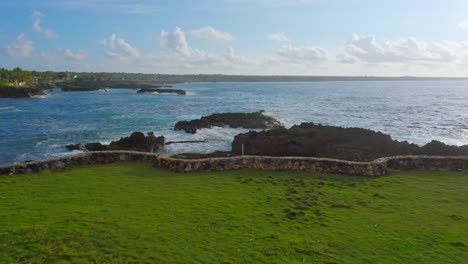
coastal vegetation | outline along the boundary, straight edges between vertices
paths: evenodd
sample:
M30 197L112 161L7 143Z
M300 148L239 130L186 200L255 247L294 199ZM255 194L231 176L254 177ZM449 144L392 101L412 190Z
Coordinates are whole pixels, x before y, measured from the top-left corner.
M465 206L468 201L468 192L466 188L468 172L439 172L411 171L378 178L369 178L295 172L279 172L250 170L188 174L182 175L152 168L150 164L120 164L78 167L59 172L0 177L0 263L51 263L55 262L84 263L273 263L463 263L468 255L468 216Z
M0 87L8 86L13 87L22 87L28 85L30 85L34 83L34 77L31 71L24 71L20 68L15 68L11 70L9 70L4 68L0 68L0 82L1 86Z
M0 97L23 98L28 98L39 95L44 95L43 89L50 86L42 81L44 80L35 72L25 71L20 68L16 68L9 70L4 68L0 68Z
M361 76L263 76L247 75L193 74L186 75L180 74L155 74L133 73L79 72L57 72L47 71L43 72L33 71L28 71L17 67L11 70L3 68L0 69L0 97L30 97L41 94L43 89L48 89L59 87L64 91L91 91L109 88L119 88L142 89L160 88L167 84L172 84L192 82L299 82L330 81L358 81L425 80L448 79L464 79L462 78L431 78L409 77L383 77ZM5 89L12 88L20 88L37 89L28 93L16 91L5 92ZM162 90L163 93L172 92L182 95L185 91L166 91Z

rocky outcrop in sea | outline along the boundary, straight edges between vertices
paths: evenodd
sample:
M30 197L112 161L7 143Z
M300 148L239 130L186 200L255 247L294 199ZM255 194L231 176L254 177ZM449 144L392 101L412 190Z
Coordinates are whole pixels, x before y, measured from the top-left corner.
M279 127L282 125L279 121L272 117L264 115L263 110L258 112L248 113L218 113L203 117L199 119L188 121L181 121L177 122L174 128L176 130L182 130L188 133L195 134L198 129L216 127L223 127L227 126L233 128L263 129L266 129L275 127Z
M154 88L142 88L138 90L137 93L173 93L179 95L186 95L186 91L185 90L177 89L172 89Z
M345 128L333 126L327 126L311 123L303 123L294 126L289 129L281 128L257 132L253 131L246 133L237 135L232 144L232 151L234 155L241 155L242 151L246 155L273 156L297 156L330 158L355 161L369 161L383 157L402 155L468 155L468 145L462 146L450 146L438 141L433 141L421 147L406 141L399 141L393 140L390 136L383 133L361 128Z
M128 137L123 137L116 141L112 141L109 145L105 145L99 142L89 143L85 145L75 144L67 145L66 148L70 150L82 150L95 151L118 150L124 150L146 152L158 152L164 145L166 139L162 136L156 137L153 132L149 132L146 137L142 132L134 132Z

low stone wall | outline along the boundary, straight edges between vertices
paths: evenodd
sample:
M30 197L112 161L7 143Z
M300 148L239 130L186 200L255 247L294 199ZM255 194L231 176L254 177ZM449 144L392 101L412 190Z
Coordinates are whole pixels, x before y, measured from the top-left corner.
M304 171L309 172L332 173L368 176L381 176L387 173L385 165L381 163L369 162L357 162L318 158L302 157L275 157L253 156L201 159L192 160L194 159L183 160L185 159L160 158L154 163L154 167L167 169L181 173L185 172L214 171L245 169L273 170L280 171Z
M468 156L429 156L398 156L381 158L374 161L375 162L382 163L386 164L387 170L401 171L406 170L432 170L453 171L457 171L468 170Z
M0 175L34 173L46 170L55 171L64 169L68 167L95 164L106 164L120 162L145 162L152 163L154 167L166 169L180 173L245 169L273 170L282 171L298 171L368 176L373 177L386 175L393 170L397 171L418 169L429 170L449 170L453 171L468 170L468 156L399 156L382 158L369 162L356 162L322 158L304 157L279 157L247 156L201 159L176 159L157 154L131 151L102 151L100 152L88 152L75 155L10 165L0 166Z
M128 151L103 151L101 152L92 152L80 153L80 154L48 159L29 162L17 164L0 166L0 175L5 174L13 174L34 173L46 170L54 171L61 170L71 166L76 166L96 164L107 164L119 162L153 162L158 158L158 154L138 152Z

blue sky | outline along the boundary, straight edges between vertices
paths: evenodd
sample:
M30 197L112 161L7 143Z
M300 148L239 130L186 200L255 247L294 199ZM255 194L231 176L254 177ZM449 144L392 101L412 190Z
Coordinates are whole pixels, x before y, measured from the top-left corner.
M419 76L468 76L468 0L405 0L382 1L358 0L262 0L138 1L104 0L23 0L19 1L1 1L0 6L0 66L9 68L18 66L33 70L114 71L157 73L285 74L290 75L367 75L390 76L414 75Z

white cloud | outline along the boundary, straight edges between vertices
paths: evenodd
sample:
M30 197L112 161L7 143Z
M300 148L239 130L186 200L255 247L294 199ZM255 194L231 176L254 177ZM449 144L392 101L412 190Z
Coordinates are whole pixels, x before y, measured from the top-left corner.
M270 40L281 42L290 42L289 38L287 37L285 33L281 32L276 32L278 33L272 33L267 36Z
M468 30L468 20L465 20L463 21L458 25L460 29L464 30Z
M99 39L95 42L97 42L97 44L105 46L107 45L107 38L102 38L104 39Z
M378 42L374 36L370 36L354 34L351 39L346 45L344 54L339 56L349 58L354 58L362 62L369 63L443 63L452 62L457 59L457 55L452 48L454 47L447 42L431 43L415 39L416 38L405 38L394 41L390 41Z
M181 56L188 57L198 56L203 55L201 51L196 50L189 46L185 34L180 27L176 27L172 33L164 30L163 29L160 35L160 43L161 47L169 50Z
M104 53L107 57L112 59L115 60L121 60L124 58L121 55L111 51L106 51L108 50L104 51Z
M300 64L313 64L323 62L328 59L328 50L318 47L292 47L290 46L279 51L278 54L283 61L291 63Z
M30 57L32 54L34 50L33 42L28 39L26 35L27 34L21 33L14 41L4 48L2 49L2 53L8 56L15 57Z
M43 14L37 11L34 11L32 15L33 20L34 18L33 28L36 32L41 33L48 39L54 40L58 38L58 35L51 29L47 28L43 28L41 24L44 16Z
M338 53L340 54L336 55L336 58L338 62L348 64L353 64L357 62L357 59L347 54L343 53Z
M112 34L107 41L100 40L101 44L107 45L108 42L110 44L109 45L112 50L113 51L105 51L105 54L109 57L116 59L135 58L141 57L140 56L140 51L136 48L134 47L122 38L117 37L116 34Z
M82 61L86 59L87 58L87 54L83 51L74 52L69 49L61 49L63 50L59 50L62 56L67 59L74 61Z
M226 41L228 42L233 40L233 37L230 33L217 30L212 27L208 26L197 29L191 31L191 35L198 38L215 40Z
M227 51L227 55L225 57L228 61L234 64L240 65L245 64L254 64L254 62L250 59L244 56L237 55L233 47L228 47Z
M173 32L162 31L160 35L160 43L163 48L169 51L169 55L165 59L177 64L184 68L210 69L218 72L224 69L231 69L240 66L253 63L252 61L243 56L237 55L232 47L228 47L226 53L211 53L191 47L187 40L185 32L177 26Z

